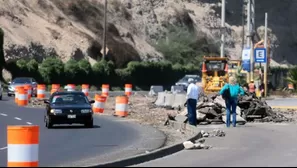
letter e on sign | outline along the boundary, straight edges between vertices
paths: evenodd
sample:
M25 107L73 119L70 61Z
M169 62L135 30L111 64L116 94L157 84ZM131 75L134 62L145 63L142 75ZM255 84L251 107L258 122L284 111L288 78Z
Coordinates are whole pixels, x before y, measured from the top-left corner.
M264 56L264 50L257 50L256 53L257 58L263 58Z
M259 63L263 62L261 63L266 63L266 49L264 48L256 48L255 51L254 55L255 53L255 62Z

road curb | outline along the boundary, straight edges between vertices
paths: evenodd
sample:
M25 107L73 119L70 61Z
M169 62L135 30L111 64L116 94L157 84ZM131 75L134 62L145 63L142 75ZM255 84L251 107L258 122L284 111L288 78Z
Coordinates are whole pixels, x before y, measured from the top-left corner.
M184 149L183 142L181 142L170 146L161 148L156 150L149 153L137 155L132 157L121 159L111 162L102 163L97 165L89 166L87 167L123 167L130 166L134 165L153 160L172 154L180 151ZM194 136L189 139L189 141L194 141L197 139L202 138L202 134L198 130L198 128L190 125L188 125L174 121L170 121L170 125L174 127L176 129L182 129L186 131L190 131L194 133Z

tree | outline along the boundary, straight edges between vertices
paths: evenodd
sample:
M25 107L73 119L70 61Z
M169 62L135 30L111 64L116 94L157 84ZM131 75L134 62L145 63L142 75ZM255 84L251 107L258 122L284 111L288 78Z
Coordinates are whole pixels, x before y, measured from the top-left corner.
M180 27L174 26L169 28L166 37L162 38L158 40L156 45L156 49L163 54L165 59L173 63L174 64L178 63L183 65L187 65L188 63L192 63L196 65L197 66L199 66L199 64L202 60L203 55L214 52L217 52L218 48L214 51L211 50L212 46L208 42L206 38L201 36L202 37L198 37L198 34L196 33L192 30L186 27Z
M60 59L52 57L47 57L49 58L44 59L39 68L39 71L42 78L44 82L48 83L46 84L55 83L62 83L64 82L63 77L64 69L64 65L62 61Z
M68 83L77 83L77 76L80 74L79 69L80 71L78 64L78 62L76 60L72 59L70 59L70 60L66 62L64 69L64 70L66 77Z

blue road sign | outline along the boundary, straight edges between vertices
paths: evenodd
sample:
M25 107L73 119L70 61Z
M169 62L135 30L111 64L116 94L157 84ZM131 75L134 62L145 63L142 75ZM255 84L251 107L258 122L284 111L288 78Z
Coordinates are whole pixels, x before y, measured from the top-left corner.
M257 48L255 49L254 50L254 57L255 63L265 63L267 62L266 55L266 49L264 48Z

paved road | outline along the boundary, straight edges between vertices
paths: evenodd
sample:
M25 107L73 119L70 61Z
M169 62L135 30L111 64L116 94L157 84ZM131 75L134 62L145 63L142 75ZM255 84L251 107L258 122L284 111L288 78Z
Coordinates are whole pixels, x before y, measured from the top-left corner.
M267 100L265 101L269 104L267 105L274 106L289 106L293 107L292 106L297 108L297 98L276 98L272 100Z
M266 167L282 167L297 166L297 147L296 143L297 139L297 132L296 125L256 124L249 124L242 127L224 129L226 132L226 137L222 138L214 137L216 138L208 138L205 143L212 145L214 149L206 150L185 150L163 158L149 162L144 163L136 166L155 167L159 166L162 167L168 166L169 167L216 167L232 167L230 166L239 167L253 167L257 166Z
M44 109L17 107L11 98L4 97L4 100L0 102L0 167L5 167L7 162L7 149L5 148L7 145L7 125L24 125L31 124L40 126L40 141L39 160L40 166L74 165L79 166L80 163L85 164L96 164L94 163L83 163L83 160L87 158L93 158L98 163L99 159L93 157L98 156L112 156L113 152L118 154L120 150L138 144L137 148L146 147L142 150L136 151L132 149L124 153L128 154L134 152L144 152L148 150L160 147L164 142L164 135L152 128L147 128L131 122L127 122L122 119L116 119L115 117L101 116L96 116L94 119L95 128L90 129L81 127L59 127L55 129L46 129L43 121ZM150 134L150 138L146 136ZM147 140L144 143L143 139Z

